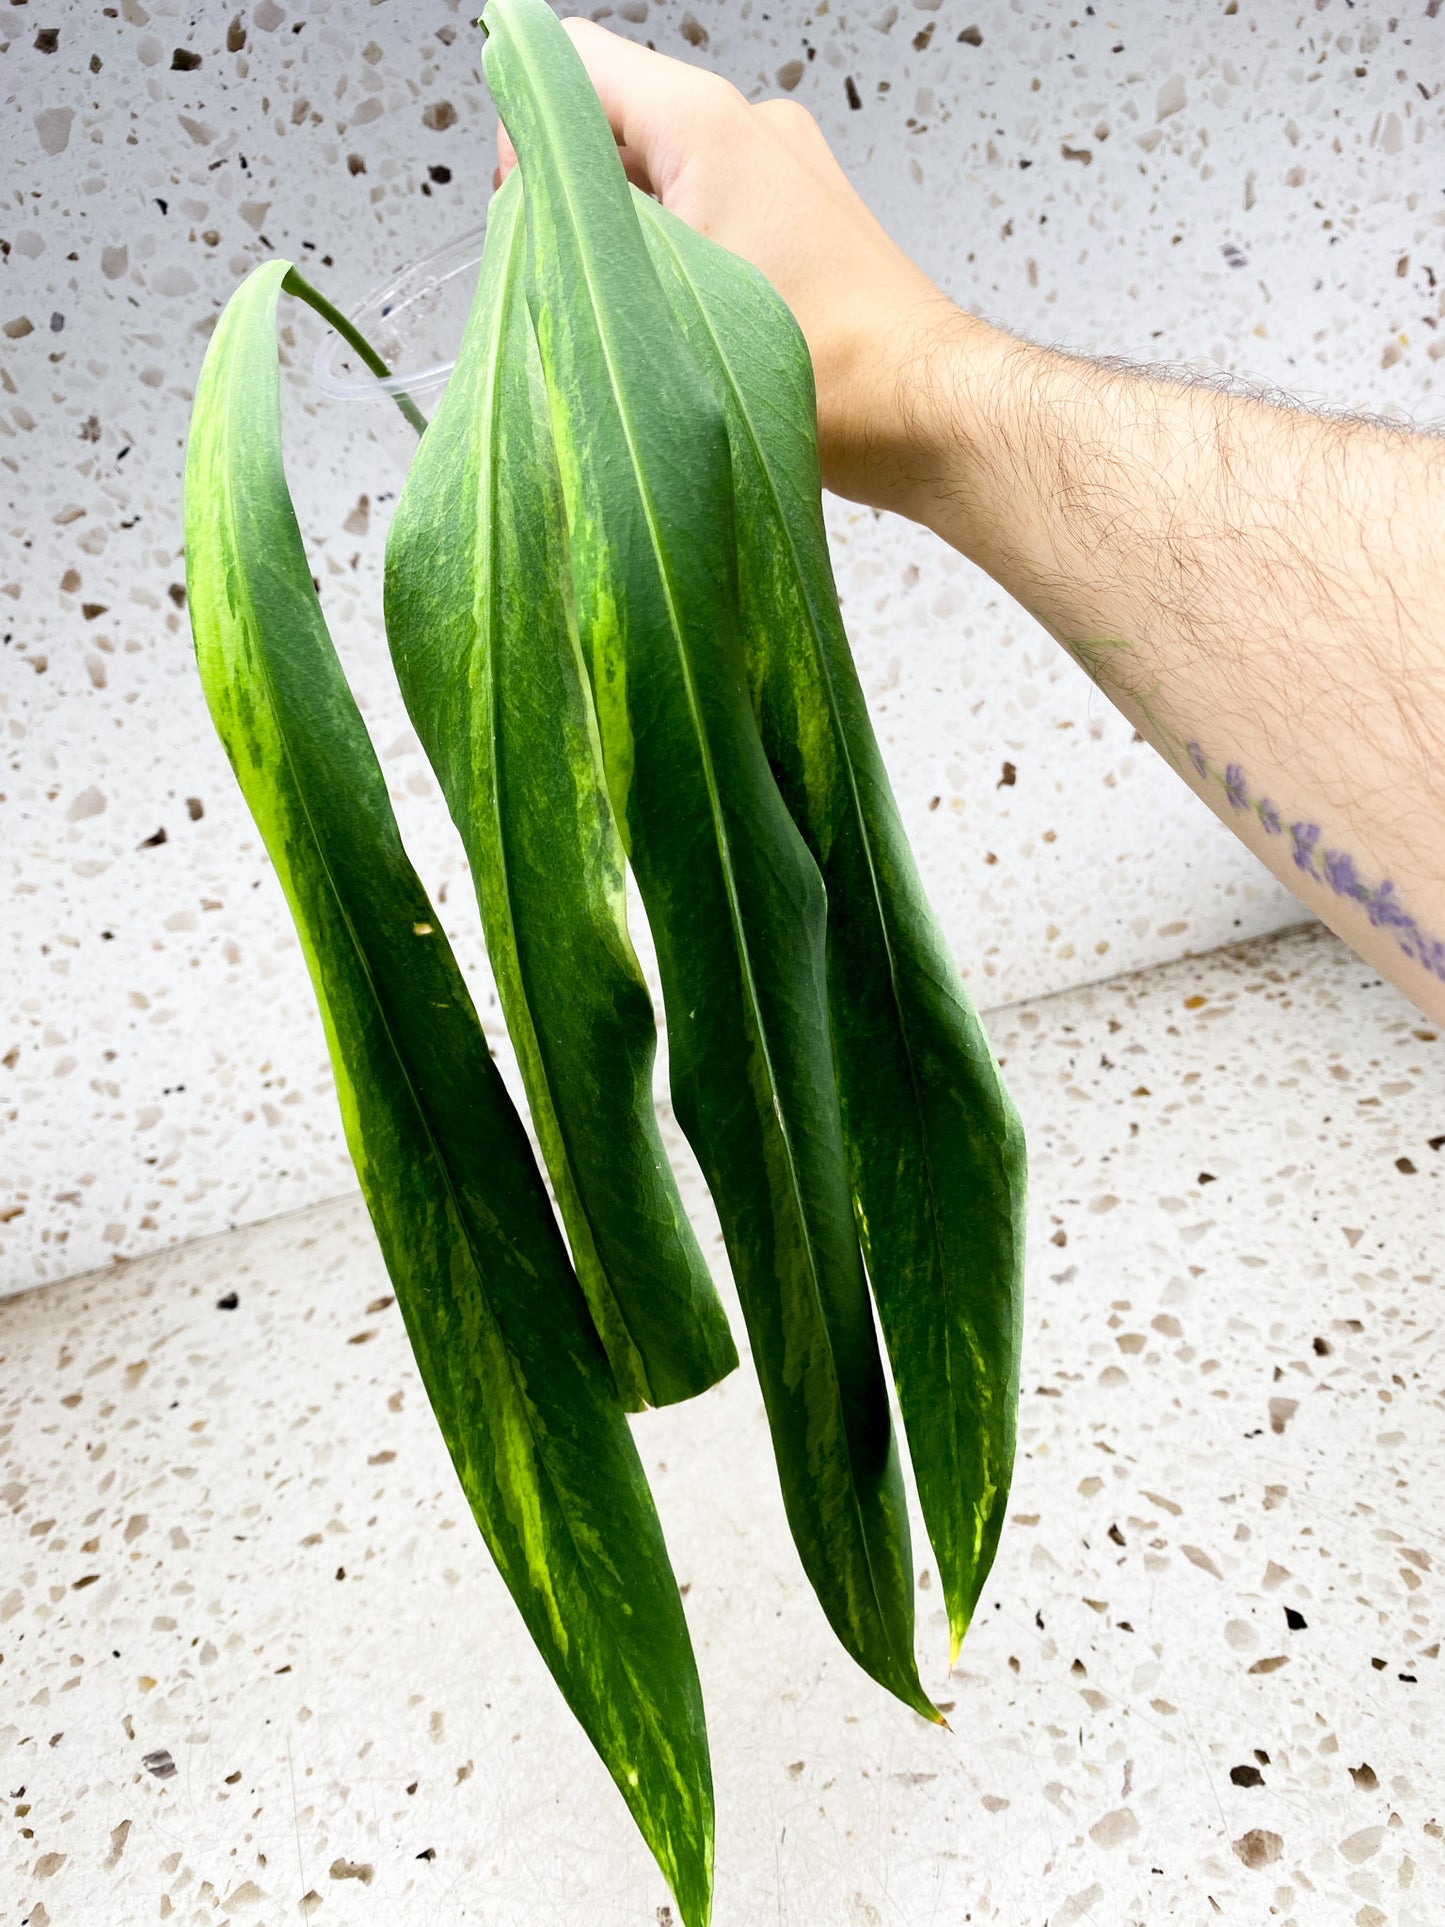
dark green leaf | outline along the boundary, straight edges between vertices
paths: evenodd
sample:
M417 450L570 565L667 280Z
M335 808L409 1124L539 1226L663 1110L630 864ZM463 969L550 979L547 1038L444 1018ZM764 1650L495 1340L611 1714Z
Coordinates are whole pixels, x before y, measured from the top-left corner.
M915 1672L911 1557L899 1462L849 1197L825 1002L823 884L768 770L746 688L738 605L728 445L722 407L681 341L650 259L607 122L575 51L543 0L491 0L484 69L521 160L531 256L529 292L551 403L571 535L579 628L588 650L610 791L656 941L667 1009L674 1102L717 1202L769 1417L789 1521L805 1567L839 1639L870 1673L920 1712L933 1713Z
M788 805L822 871L828 895L828 995L855 1209L883 1324L923 1509L944 1586L954 1659L997 1548L1014 1457L1021 1329L1025 1151L1022 1131L988 1043L921 888L843 629L821 511L811 362L792 315L761 275L638 194L636 201L675 314L701 362L710 365L727 414L733 461L739 570L750 671L767 754Z
M608 801L586 673L572 615L567 538L543 381L526 302L520 177L515 172L491 204L482 273L456 368L408 477L387 544L386 623L404 697L468 850L499 993L583 1288L627 1402L667 1403L703 1390L738 1362L724 1313L676 1189L652 1107L655 1018L627 933L624 859Z
M382 773L332 647L312 582L282 469L275 319L285 262L261 266L238 289L219 320L198 385L185 473L187 580L199 667L211 713L291 905L324 1023L348 1141L429 1397L479 1527L547 1665L616 1781L691 1923L707 1920L712 1862L712 1786L695 1663L661 1531L607 1362L569 1265L528 1146L434 912L402 848Z

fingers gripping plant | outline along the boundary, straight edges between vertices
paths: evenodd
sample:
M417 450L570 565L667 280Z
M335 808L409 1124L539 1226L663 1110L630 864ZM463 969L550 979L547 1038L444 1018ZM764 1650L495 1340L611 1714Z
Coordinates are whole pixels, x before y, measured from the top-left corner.
M710 1915L714 1808L700 1688L677 1589L625 1412L698 1394L737 1363L733 1341L670 1172L651 1103L654 1013L628 937L624 890L630 864L656 940L669 1033L673 1102L717 1204L766 1409L788 1518L805 1569L837 1637L864 1669L917 1712L939 1718L917 1677L909 1529L871 1284L957 1651L996 1549L1015 1447L1025 1150L1016 1116L918 881L841 626L821 514L811 368L793 318L763 278L630 189L587 74L543 0L490 0L484 68L521 163L494 199L476 298L446 395L420 443L387 544L386 623L401 690L468 851L491 962L567 1244L439 923L402 848L382 774L323 621L281 466L276 312L283 288L347 325L282 261L255 270L222 313L197 388L186 470L187 571L198 664L213 718L291 904L325 1028L349 1145L429 1397L482 1534L550 1671L610 1771L692 1927Z

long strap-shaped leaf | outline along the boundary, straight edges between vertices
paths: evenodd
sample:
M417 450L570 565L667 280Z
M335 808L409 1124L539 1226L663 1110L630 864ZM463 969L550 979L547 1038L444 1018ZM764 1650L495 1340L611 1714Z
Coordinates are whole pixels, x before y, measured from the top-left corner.
M626 930L624 859L608 801L587 680L570 606L570 560L546 396L525 295L521 179L515 172L490 205L483 268L455 370L408 476L387 543L386 622L402 692L465 843L477 886L487 945L537 1132L555 1187L579 1277L627 1403L666 1403L698 1393L737 1364L732 1337L663 1150L652 1101L654 1012Z
M196 393L185 485L188 590L200 672L213 718L291 905L325 1026L347 1137L429 1397L480 1529L548 1667L608 1767L692 1924L708 1919L714 1812L703 1715L693 1653L655 1511L609 1369L571 1271L530 1151L436 917L401 845L384 778L326 631L286 486L280 444L276 309L286 263L259 267L234 294L217 325Z
M635 198L679 326L714 373L727 413L733 458L738 554L749 665L766 750L786 802L821 868L828 894L828 994L856 1213L889 1352L925 1518L939 1566L955 1659L997 1547L1014 1457L1021 1329L1025 1152L1022 1129L981 1026L922 891L843 629L821 510L812 372L805 343L788 309L761 275L638 194Z
M722 409L680 340L649 256L605 117L575 51L543 0L491 0L484 67L525 176L533 312L549 391L571 530L579 628L588 645L610 790L657 944L667 1010L674 1102L715 1196L750 1334L795 1542L831 1625L858 1662L910 1705L931 1714L914 1665L911 1558L899 1460L852 1217L827 1025L822 883L772 781L748 700L739 626L728 452Z

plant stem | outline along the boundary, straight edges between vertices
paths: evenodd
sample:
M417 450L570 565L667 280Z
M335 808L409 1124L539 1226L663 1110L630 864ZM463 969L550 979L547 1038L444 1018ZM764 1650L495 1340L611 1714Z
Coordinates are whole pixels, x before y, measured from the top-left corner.
M294 268L290 267L282 284L285 291L302 300L343 337L373 374L383 381L392 379L387 365L347 318ZM420 437L426 430L427 420L409 396L403 392L393 392L393 398L406 419Z

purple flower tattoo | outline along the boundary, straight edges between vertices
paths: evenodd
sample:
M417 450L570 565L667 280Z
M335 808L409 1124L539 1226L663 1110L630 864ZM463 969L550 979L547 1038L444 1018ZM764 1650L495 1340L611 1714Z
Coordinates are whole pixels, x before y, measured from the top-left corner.
M1293 842L1293 857L1296 867L1307 874L1316 875L1313 860L1313 853L1320 835L1319 825L1302 822L1290 824L1290 832Z
M1327 848L1324 854L1324 872L1325 880L1337 895L1360 901L1367 899L1370 893L1358 876L1353 859L1347 853Z
M1117 638L1093 644L1068 644L1095 680L1105 685L1112 683L1136 701L1165 744L1176 767L1182 768L1182 750L1202 784L1218 783L1234 812L1253 811L1268 836L1280 837L1288 830L1290 854L1296 870L1328 887L1338 898L1361 905L1374 928L1389 932L1400 952L1445 982L1445 939L1426 934L1401 902L1394 882L1387 878L1372 886L1361 877L1355 859L1345 850L1321 845L1321 825L1302 819L1290 822L1280 806L1264 794L1253 800L1242 764L1230 760L1221 768L1212 767L1199 740L1183 738L1149 707L1160 686L1139 677L1132 682L1119 676L1121 657L1127 664L1129 645Z
M1305 820L1286 823L1278 805L1265 795L1252 803L1245 774L1239 762L1227 762L1222 773L1211 770L1199 741L1192 740L1183 745L1198 776L1219 782L1233 810L1253 809L1267 834L1276 837L1288 829L1295 868L1326 885L1337 897L1363 905L1372 926L1392 933L1400 952L1445 982L1445 939L1426 935L1401 903L1395 883L1389 878L1372 887L1362 879L1354 858L1346 851L1321 845L1321 826Z
M1380 884L1376 890L1369 894L1366 900L1371 923L1378 927L1403 929L1414 927L1414 919L1407 915L1396 894L1396 887L1392 881L1386 880Z

